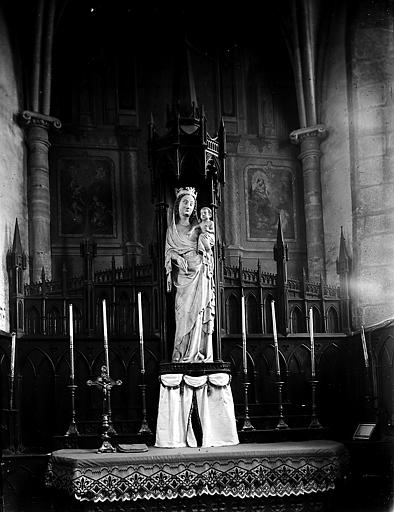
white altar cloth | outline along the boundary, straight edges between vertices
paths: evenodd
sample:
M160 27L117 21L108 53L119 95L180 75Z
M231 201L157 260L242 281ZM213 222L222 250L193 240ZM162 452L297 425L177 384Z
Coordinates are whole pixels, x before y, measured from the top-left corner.
M234 445L239 443L236 426L234 404L230 384L230 375L226 373L216 373L202 376L192 376L184 374L163 374L160 378L161 382L155 446L163 448L196 447L197 443L195 435L192 428L191 417L194 404L197 404L197 409L202 429L202 447L214 447Z

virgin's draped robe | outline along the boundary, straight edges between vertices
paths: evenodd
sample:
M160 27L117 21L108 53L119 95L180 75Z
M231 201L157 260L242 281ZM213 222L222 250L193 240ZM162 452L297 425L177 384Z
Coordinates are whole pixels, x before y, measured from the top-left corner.
M175 304L175 311L176 329L172 362L195 362L202 361L209 362L213 361L212 336L214 326L215 304L215 293L213 273L213 259L211 249L204 248L203 244L198 244L198 232L194 231L191 236L179 232L173 218L171 225L167 228L165 255L165 265L167 274L171 272L172 281L176 289ZM188 263L188 272L183 271L177 264L176 258L180 254ZM210 246L214 244L213 235L206 235Z

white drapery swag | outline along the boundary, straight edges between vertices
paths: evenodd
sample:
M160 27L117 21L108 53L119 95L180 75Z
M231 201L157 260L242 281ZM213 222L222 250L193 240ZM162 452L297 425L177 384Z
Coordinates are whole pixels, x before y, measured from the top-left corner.
M193 393L195 393L198 412L202 428L202 447L211 447L235 445L239 443L236 427L233 399L230 384L230 376L226 372L195 377L182 374L165 374L160 377L161 382L155 446L172 448L189 446L196 447L197 443L192 427L191 418L193 403Z

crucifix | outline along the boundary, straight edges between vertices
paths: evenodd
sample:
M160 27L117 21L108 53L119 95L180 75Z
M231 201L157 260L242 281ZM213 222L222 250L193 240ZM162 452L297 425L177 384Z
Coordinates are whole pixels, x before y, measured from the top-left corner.
M103 365L101 368L101 374L97 377L95 381L88 380L86 385L98 387L102 391L103 395L102 429L101 440L102 438L102 445L97 451L97 453L112 453L116 451L116 449L111 442L109 432L110 428L109 415L109 398L112 387L122 385L122 380L113 380L109 375L107 366Z

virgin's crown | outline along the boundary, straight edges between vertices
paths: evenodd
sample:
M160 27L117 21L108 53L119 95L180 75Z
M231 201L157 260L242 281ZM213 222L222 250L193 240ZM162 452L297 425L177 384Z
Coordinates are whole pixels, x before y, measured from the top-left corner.
M182 188L176 189L176 195L177 199L180 195L184 195L186 194L191 195L195 200L197 197L197 192L195 188L193 187L186 187Z

